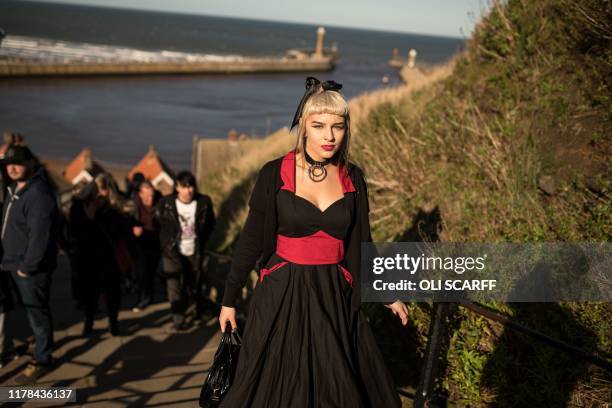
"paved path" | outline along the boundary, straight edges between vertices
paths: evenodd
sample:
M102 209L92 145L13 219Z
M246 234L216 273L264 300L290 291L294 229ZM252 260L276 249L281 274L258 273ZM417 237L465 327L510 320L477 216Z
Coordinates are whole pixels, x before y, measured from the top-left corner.
M126 307L132 305L130 297L124 298L120 319L122 337L113 337L106 331L107 323L104 313L104 301L101 302L101 312L95 322L93 336L86 338L81 336L83 325L82 313L75 309L70 293L70 275L67 259L60 255L58 269L54 273L52 291L52 310L54 319L56 348L53 354L56 361L53 371L40 378L38 385L76 388L78 405L97 407L145 406L183 406L196 407L200 388L217 347L220 335L216 318L211 320L201 327L193 328L184 333L173 334L168 331L171 325L168 302L158 303L139 313L132 312ZM23 310L19 308L10 314L9 325L19 342L32 341L31 332ZM0 369L0 385L5 386L13 385L13 379L27 364L29 357L23 356Z
M53 276L52 297L52 311L54 319L56 348L53 354L56 362L52 371L40 378L37 385L76 388L77 405L89 407L114 407L135 406L164 407L196 407L200 390L220 339L217 319L213 318L200 327L193 327L187 332L175 334L170 333L169 303L165 302L152 305L143 312L135 313L129 310L133 302L133 295L124 297L120 320L122 336L113 338L108 332L103 300L100 304L101 312L94 324L94 336L82 338L83 314L75 308L70 291L70 271L67 258L61 254L58 260L58 267ZM31 332L23 309L18 308L10 313L8 325L21 345L25 341L33 342ZM27 364L29 356L23 356L0 369L0 386L12 386L14 379ZM161 301L161 289L157 281L157 300ZM41 406L41 403L27 403L23 406ZM413 405L404 399L404 407Z

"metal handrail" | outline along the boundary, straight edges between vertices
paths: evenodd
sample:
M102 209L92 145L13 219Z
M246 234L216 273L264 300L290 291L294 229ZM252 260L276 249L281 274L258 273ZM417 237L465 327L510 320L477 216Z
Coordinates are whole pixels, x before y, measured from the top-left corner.
M444 305L448 306L449 303L434 302L427 346L425 356L425 364L422 369L420 382L414 400L414 408L429 407L433 393L434 381L439 363L440 344L442 340L441 329L447 309ZM611 372L612 372L612 362L545 334L514 321L508 316L492 310L481 304L461 299L458 304L475 313L500 323L509 328L522 332L542 341L549 346L562 350Z

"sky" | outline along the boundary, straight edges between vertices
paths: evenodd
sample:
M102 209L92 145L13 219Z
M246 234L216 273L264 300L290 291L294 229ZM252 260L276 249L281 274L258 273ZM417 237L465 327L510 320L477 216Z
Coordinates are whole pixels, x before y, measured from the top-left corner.
M36 0L52 3L58 3L125 8L255 19L327 25L445 36L465 38L469 37L474 25L488 0L299 0L128 0Z

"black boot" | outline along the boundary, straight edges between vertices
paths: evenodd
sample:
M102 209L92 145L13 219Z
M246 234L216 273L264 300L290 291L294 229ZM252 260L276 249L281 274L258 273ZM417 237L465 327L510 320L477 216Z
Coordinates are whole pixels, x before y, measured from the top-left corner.
M119 325L117 320L115 319L109 321L109 330L112 336L119 336L120 334Z
M93 332L93 319L86 319L84 325L84 327L82 333L83 336L88 336L92 334Z

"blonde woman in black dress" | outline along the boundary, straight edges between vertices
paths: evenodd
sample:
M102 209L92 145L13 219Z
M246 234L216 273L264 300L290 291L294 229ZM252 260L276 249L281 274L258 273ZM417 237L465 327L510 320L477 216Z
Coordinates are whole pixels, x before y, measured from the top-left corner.
M267 408L280 407L400 407L401 403L393 382L364 314L360 309L360 244L371 240L368 213L367 187L361 169L348 160L350 129L348 104L339 91L342 86L332 81L321 82L309 76L306 82L306 92L297 110L292 127L298 124L298 139L296 148L264 165L260 171L249 202L249 215L239 238L226 284L219 321L223 332L228 321L236 329L234 305L253 267L259 270L259 279L253 292L234 381L220 408L257 407ZM406 325L408 321L406 305L399 301L386 306Z

